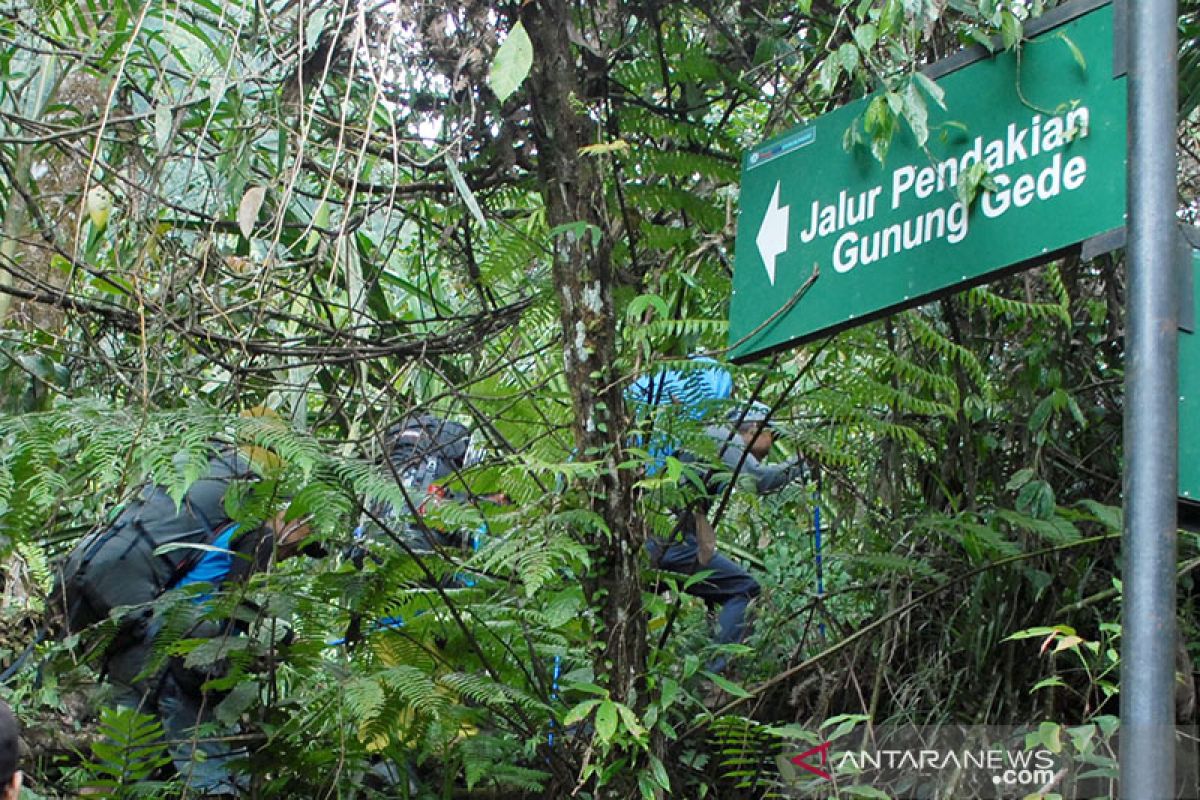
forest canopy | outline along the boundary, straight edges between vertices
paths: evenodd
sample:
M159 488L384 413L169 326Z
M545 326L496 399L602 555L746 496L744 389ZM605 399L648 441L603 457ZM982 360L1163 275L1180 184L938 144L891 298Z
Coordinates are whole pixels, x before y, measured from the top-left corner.
M924 125L933 96L920 69L967 46L1019 51L1025 25L1056 3L1024 0L835 0L623 3L244 0L16 0L0 11L0 550L5 560L0 665L18 664L1 690L24 724L30 797L180 795L154 716L116 710L96 670L106 630L68 637L53 634L54 565L151 481L181 499L217 446L242 447L265 484L238 512L258 524L284 509L310 520L324 557L294 557L252 577L237 597L218 594L206 613L233 617L247 594L259 609L248 634L223 647L179 633L156 640L157 657L212 667L220 735L238 739L248 797L781 797L805 781L776 763L829 738L862 736L868 724L1039 725L1047 738L1087 729L1101 741L1116 726L1125 273L1120 250L1087 260L1076 254L742 366L725 362L741 155L760 141L873 92L885 100L848 132L845 146L884 162L893 137ZM765 403L777 430L772 462L800 455L812 472L773 496L729 491L714 522L721 552L747 566L762 586L746 641L722 647L733 669L712 674L711 618L682 575L652 568L643 545L670 532L688 470L676 460L660 472L649 439L656 415L628 399L632 382L659 369L696 370L698 354L729 368L736 400ZM419 412L464 423L483 458L448 481L449 490L504 500L440 505L433 521L445 530L485 532L473 546L420 556L377 509L417 510L383 457L393 424ZM1179 214L1195 219L1197 65L1195 4L1182 2ZM1190 689L1195 655L1192 588L1198 540L1180 535L1181 686ZM371 558L353 558L356 528L385 527ZM704 425L684 418L675 433L697 439ZM1194 698L1181 688L1180 716L1194 713Z

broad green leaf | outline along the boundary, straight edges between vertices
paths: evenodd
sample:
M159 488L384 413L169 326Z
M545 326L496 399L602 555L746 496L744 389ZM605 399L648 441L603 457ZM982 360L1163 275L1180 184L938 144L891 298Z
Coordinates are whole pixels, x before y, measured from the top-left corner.
M830 56L825 59L818 70L817 77L818 85L824 92L829 93L833 92L842 69L842 65L840 59Z
M635 737L639 738L645 736L647 732L634 712L627 706L618 702L616 706L621 719L627 731Z
M1044 721L1039 726L1038 731L1027 734L1025 738L1026 747L1033 748L1040 746L1056 754L1062 752L1061 726L1056 723Z
M1001 13L1001 38L1005 49L1011 49L1017 45L1021 40L1023 31L1021 21L1012 13L1006 10Z
M906 87L903 95L904 113L919 146L923 147L927 142L929 133L928 124L928 110L923 97L917 88L916 81L910 81Z
M749 698L754 695L739 685L719 675L706 670L702 670L702 674L721 689L734 696L740 698Z
M1036 480L1026 484L1019 492L1016 501L1016 507L1018 511L1040 520L1048 520L1053 513L1055 505L1055 494L1049 483L1043 480Z
M841 45L837 52L837 56L842 68L848 75L853 76L859 65L860 58L858 49L856 45L847 41Z
M1097 732L1097 727L1093 724L1089 724L1066 728L1067 732L1071 739L1072 745L1077 754L1085 754L1089 752Z
M617 704L610 700L605 700L600 703L595 716L596 733L603 742L611 742L615 734L617 723Z
M943 109L947 108L944 101L944 91L941 86L927 76L922 72L918 71L914 73L914 79L936 104Z
M329 204L321 201L313 217L312 222L314 229L310 230L306 238L305 249L305 254L308 255L315 251L320 241L321 233L314 228L327 228L330 221L330 215Z
M568 711L562 718L562 725L566 727L576 723L583 719L590 713L592 709L599 705L603 701L596 699L589 699L578 704Z
M1006 491L1016 491L1036 477L1036 471L1031 468L1023 468L1015 473L1005 486Z
M873 23L865 23L857 28L856 28L853 35L861 51L867 52L873 49L878 39L878 29Z
M1122 530L1123 526L1122 510L1120 507L1105 505L1090 499L1085 499L1079 503L1086 508L1102 523L1111 530L1116 531Z
M669 316L670 312L666 301L657 294L642 294L630 301L627 311L627 316L632 320L639 320L648 308L653 307L659 320Z
M669 791L671 787L668 774L662 761L654 754L650 754L649 757L651 768L651 773L656 783L664 790Z
M497 51L493 61L488 81L490 87L501 102L507 100L526 78L532 65L533 55L532 45L528 35L521 22L517 22Z

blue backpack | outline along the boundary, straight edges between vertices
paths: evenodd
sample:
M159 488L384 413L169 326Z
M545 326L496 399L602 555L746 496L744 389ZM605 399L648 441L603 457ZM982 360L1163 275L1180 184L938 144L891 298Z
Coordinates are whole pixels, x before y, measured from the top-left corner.
M682 369L663 369L653 374L638 377L625 393L635 406L635 413L638 420L652 419L653 429L650 435L647 448L651 461L647 468L647 475L654 475L664 468L667 458L680 450L679 426L685 422L724 419L724 411L733 389L733 381L730 373L713 359L706 357L693 357L696 366ZM635 444L642 445L641 437L637 437Z

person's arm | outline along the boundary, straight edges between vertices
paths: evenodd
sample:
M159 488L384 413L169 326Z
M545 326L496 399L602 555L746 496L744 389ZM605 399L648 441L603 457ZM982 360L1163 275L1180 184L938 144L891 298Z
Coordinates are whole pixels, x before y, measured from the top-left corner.
M721 452L721 461L732 471L742 465L737 477L750 476L755 480L757 493L764 494L779 490L793 481L806 476L808 472L807 466L797 456L779 465L765 466L752 454L746 452L740 435L734 433Z
M4 794L0 796L0 800L18 800L21 793L21 788L23 784L23 773L19 770L14 773L12 778L8 784L4 787Z

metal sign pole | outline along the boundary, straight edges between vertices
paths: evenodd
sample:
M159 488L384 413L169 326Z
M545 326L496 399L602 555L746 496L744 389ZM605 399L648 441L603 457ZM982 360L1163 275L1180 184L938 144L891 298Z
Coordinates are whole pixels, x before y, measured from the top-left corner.
M1124 498L1125 504L1122 660L1120 702L1120 796L1126 800L1163 800L1174 796L1174 701L1176 514L1178 471L1178 257L1176 215L1177 8L1175 0L1145 0L1129 5L1128 56L1128 208Z

